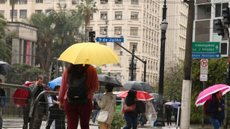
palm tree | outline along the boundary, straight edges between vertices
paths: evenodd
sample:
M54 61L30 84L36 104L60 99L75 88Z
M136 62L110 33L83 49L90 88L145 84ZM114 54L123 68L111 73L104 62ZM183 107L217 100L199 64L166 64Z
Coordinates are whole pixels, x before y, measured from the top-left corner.
M37 33L38 37L37 42L37 48L36 52L37 58L37 63L39 63L41 68L46 71L50 70L49 69L51 56L52 56L52 52L51 50L52 46L52 42L54 38L55 33L54 32L54 26L52 17L43 13L34 13L36 14L32 14L29 23L37 27L38 28Z
M83 16L85 24L85 40L86 40L88 36L87 37L88 31L87 29L90 23L90 18L92 14L97 12L98 10L96 7L96 2L93 1L95 0L81 0L81 2L77 7L78 13L79 13Z

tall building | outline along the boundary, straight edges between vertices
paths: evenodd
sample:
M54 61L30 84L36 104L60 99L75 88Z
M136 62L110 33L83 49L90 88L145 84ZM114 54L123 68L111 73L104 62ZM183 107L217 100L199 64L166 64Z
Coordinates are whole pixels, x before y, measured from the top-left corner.
M160 19L159 15L160 13L160 6L159 1L151 0L96 0L98 9L97 13L93 13L92 20L90 23L91 28L90 29L96 32L96 37L123 37L125 42L121 43L122 47L121 47L115 43L110 42L104 43L112 48L116 51L120 58L120 64L116 65L107 65L101 68L104 73L110 73L111 76L115 76L123 82L131 80L131 75L133 75L133 80L142 81L144 80L144 65L143 61L146 61L146 81L155 86L157 81L159 68L159 51L160 47L159 45L160 41L159 39L160 35L159 31ZM128 53L133 51L134 48L135 55L141 59L134 58L134 66L132 69L132 54ZM125 51L126 48L129 52ZM125 49L121 48L124 47Z
M160 39L160 27L159 29L160 21L160 5L159 1L153 0L96 0L98 9L97 13L93 14L90 24L90 29L96 32L96 37L123 37L125 42L120 43L125 49L121 48L120 46L115 43L108 42L103 44L107 45L116 51L119 56L120 60L120 64L114 65L107 65L102 67L102 71L116 77L123 82L125 82L131 79L130 76L133 75L133 80L137 80L139 81L144 80L144 65L143 61L146 61L146 81L150 83L151 85L155 85L158 79L159 63L159 56L160 45L159 47ZM13 21L22 21L30 17L31 14L37 12L42 12L46 13L53 9L55 10L60 7L68 9L75 9L77 4L79 4L80 0L17 0L14 9L13 14ZM12 7L10 4L9 0L0 0L0 11L9 21L12 20L11 16L12 12ZM134 57L133 63L133 67L131 69L131 59L132 57L130 53L125 50L126 49L131 52L134 50L136 55L141 61Z
M187 19L188 11L188 6L185 2L177 0L172 0L168 1L167 2L167 16L168 28L166 34L166 39L165 58L165 70L170 70L175 66L180 63L184 61L185 52L186 40Z

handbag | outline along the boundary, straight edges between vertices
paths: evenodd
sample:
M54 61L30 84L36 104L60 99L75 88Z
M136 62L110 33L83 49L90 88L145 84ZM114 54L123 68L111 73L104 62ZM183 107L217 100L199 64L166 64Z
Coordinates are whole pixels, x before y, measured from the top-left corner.
M103 110L102 109L99 111L97 116L96 119L98 122L106 122L109 116L109 112L111 108L113 103L113 101L112 101L110 106L109 111Z
M97 121L100 122L105 122L108 118L109 112L104 110L100 110L96 118Z
M124 103L122 111L123 113L135 111L136 107L136 104L135 104L128 106Z

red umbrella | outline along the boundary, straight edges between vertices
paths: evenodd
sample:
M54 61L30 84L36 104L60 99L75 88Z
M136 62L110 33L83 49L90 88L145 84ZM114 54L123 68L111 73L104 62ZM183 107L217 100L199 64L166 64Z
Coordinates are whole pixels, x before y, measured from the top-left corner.
M141 91L136 91L136 96L137 100L144 101L148 101L153 99L153 96L148 93L149 92ZM121 98L126 98L127 94L128 96L128 91L124 91L122 92L117 95L117 96Z
M22 107L27 105L28 103L29 91L24 89L18 89L14 92L13 96L13 100L16 105L17 106L21 106ZM28 87L34 83L32 82L26 81L23 85L23 86Z

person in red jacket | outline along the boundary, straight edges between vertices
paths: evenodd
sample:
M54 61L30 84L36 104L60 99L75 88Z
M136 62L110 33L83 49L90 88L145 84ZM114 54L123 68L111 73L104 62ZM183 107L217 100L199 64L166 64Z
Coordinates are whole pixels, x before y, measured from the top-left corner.
M70 64L64 71L63 75L62 76L62 84L60 88L59 94L59 98L58 98L60 102L59 105L60 108L64 108L65 113L67 117L67 128L70 129L76 129L78 126L78 122L80 119L80 123L81 129L89 129L89 125L90 117L92 110L93 94L98 90L99 86L99 84L96 69L91 65L85 65L79 64L81 65L76 65ZM86 73L85 84L87 87L87 100L86 104L75 104L71 103L67 100L67 96L68 88L70 82L69 79L72 71L74 71L74 75L79 76L83 76L83 72L85 72Z

